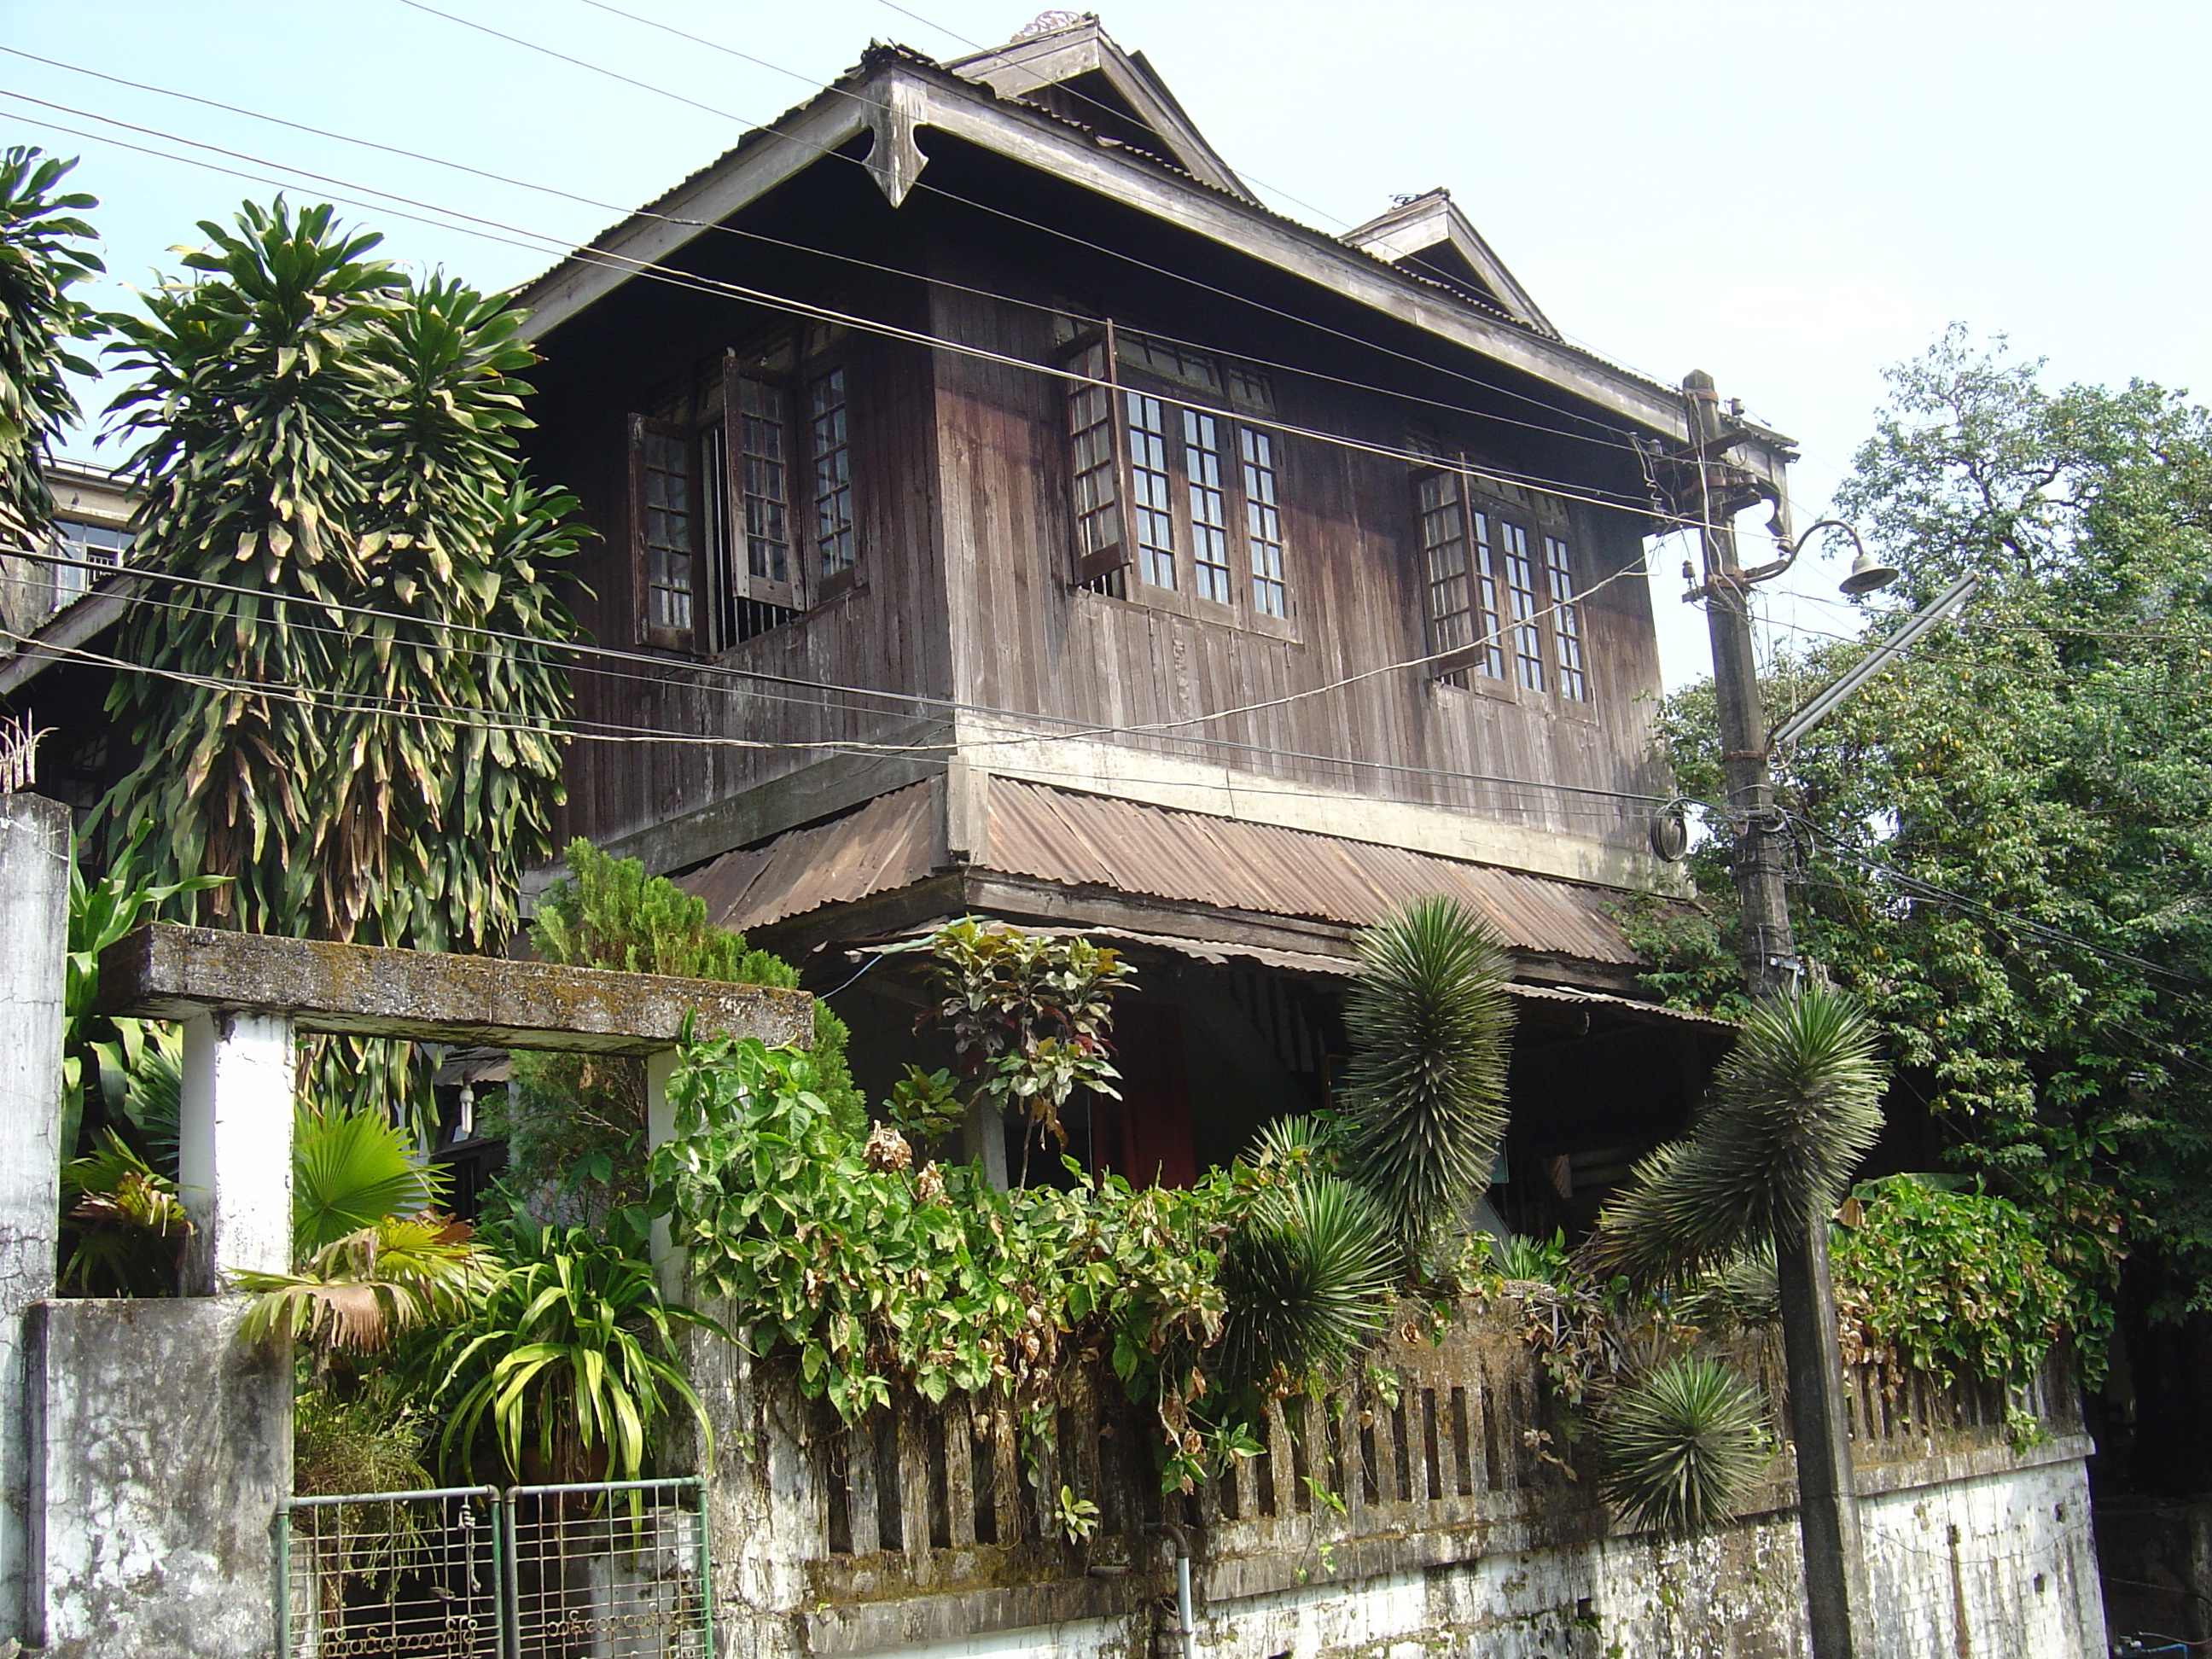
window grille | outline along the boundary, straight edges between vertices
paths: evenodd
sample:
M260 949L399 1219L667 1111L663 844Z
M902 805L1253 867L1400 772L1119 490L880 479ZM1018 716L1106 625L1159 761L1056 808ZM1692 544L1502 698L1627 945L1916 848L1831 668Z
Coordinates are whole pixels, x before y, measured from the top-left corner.
M1189 496L1196 592L1202 597L1226 605L1232 601L1225 493L1223 487L1218 423L1215 417L1188 410L1183 410L1185 473Z
M1240 428L1239 437L1243 464L1248 543L1253 581L1253 608L1259 613L1282 618L1287 614L1279 505L1277 500L1273 436L1249 427Z
M1546 688L1546 675L1535 574L1526 529L1503 518L1496 522L1503 546L1504 563L1511 620L1511 635L1517 678L1523 688L1541 693Z
M1171 590L1176 587L1173 504L1164 408L1160 398L1133 391L1124 392L1133 502L1140 580L1149 585Z

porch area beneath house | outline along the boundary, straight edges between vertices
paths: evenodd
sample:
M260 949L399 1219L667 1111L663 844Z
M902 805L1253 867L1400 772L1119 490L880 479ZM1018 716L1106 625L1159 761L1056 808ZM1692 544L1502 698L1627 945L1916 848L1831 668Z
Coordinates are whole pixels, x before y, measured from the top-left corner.
M1133 986L1115 997L1115 1039L1122 1097L1070 1103L1066 1153L1085 1170L1186 1186L1207 1167L1226 1165L1270 1120L1328 1109L1352 1048L1341 1008L1356 963L1355 932L1409 901L1437 893L1458 898L1488 924L1511 957L1516 1030L1509 1091L1515 1114L1484 1219L1497 1232L1580 1234L1640 1154L1681 1131L1734 1028L1723 1021L1658 1006L1635 977L1640 963L1619 915L1626 890L1416 849L982 774L971 768L884 793L824 821L726 854L678 878L720 922L786 956L851 1027L854 1075L871 1097L883 1097L909 1059L927 1068L951 1061L915 1030L925 989L904 967L906 948L951 918L972 914L1046 933L1078 933L1116 950L1137 969Z

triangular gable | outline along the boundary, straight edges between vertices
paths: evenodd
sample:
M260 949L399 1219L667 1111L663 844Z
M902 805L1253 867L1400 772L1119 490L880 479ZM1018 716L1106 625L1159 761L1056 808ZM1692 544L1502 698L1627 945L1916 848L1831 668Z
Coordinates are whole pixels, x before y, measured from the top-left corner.
M961 76L987 85L1000 96L1029 101L1133 149L1153 155L1204 183L1255 205L1256 198L1206 142L1149 64L1124 52L1105 34L1096 16L1048 13L1022 34L1002 46L950 61L945 67Z
M1516 320L1555 340L1559 334L1443 188L1398 202L1386 213L1343 234L1342 240L1412 274L1441 282L1496 305Z

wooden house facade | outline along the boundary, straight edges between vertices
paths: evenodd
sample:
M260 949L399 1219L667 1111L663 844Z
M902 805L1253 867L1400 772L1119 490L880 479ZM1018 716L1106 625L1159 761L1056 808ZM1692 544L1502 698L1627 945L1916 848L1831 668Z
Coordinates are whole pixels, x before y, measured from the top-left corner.
M540 365L534 460L580 493L596 531L578 609L599 643L630 654L583 667L564 830L643 860L708 897L718 917L802 962L810 988L834 991L881 945L964 912L1085 931L1121 944L1141 968L1121 1025L1128 1100L1083 1133L1085 1158L1172 1179L1234 1152L1258 1121L1326 1100L1352 931L1405 898L1442 890L1466 897L1514 949L1523 1012L1515 1144L1545 1188L1533 1219L1573 1219L1636 1149L1678 1127L1723 1030L1653 1007L1620 923L1622 905L1677 890L1650 838L1670 787L1648 722L1660 682L1644 547L1655 529L1654 459L1681 452L1682 398L1565 341L1443 191L1402 199L1371 223L1334 237L1269 212L1209 146L1154 71L1086 19L1049 16L1009 46L946 64L880 46L844 76L523 289ZM854 1026L863 1082L909 1048L914 991L871 969L836 1002ZM1778 490L1787 441L1741 427L1727 463Z

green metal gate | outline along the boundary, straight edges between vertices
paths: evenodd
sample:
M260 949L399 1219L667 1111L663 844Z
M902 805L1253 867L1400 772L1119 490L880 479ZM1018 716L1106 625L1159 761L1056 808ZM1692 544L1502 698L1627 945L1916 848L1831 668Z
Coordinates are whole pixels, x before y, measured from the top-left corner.
M279 1510L275 1526L277 1650L286 1659L367 1659L376 1655L412 1659L713 1659L711 1574L702 1480L691 1479L536 1486L456 1488L293 1498Z

